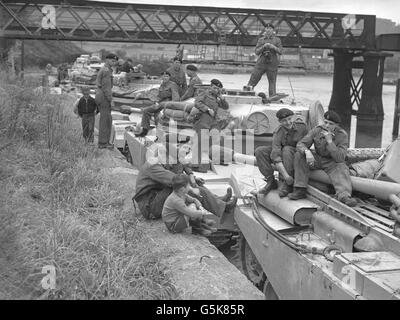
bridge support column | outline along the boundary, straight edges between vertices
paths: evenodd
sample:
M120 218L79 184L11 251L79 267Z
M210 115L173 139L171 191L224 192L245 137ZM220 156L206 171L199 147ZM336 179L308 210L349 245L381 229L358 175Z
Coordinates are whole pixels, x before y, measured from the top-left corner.
M329 110L333 110L337 112L341 117L342 121L342 126L349 134L350 129L352 109L351 96L351 79L348 74L351 74L353 57L354 55L346 50L340 49L334 49L333 55L334 59L334 66L333 85L332 94L329 105Z
M364 60L364 72L361 102L357 114L357 123L355 147L357 148L368 147L381 147L382 134L382 130L384 115L382 99L382 92L384 69L384 64L385 58L392 55L387 53L377 52L366 52L363 54Z

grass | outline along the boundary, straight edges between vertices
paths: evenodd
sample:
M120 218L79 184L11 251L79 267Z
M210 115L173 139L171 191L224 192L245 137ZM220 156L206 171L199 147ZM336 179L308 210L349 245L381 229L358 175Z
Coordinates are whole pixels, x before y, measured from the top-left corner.
M138 220L133 213L124 209L118 194L113 188L110 180L94 165L95 149L85 145L81 136L80 122L75 120L71 108L72 97L56 96L38 92L34 89L37 84L3 77L0 81L0 199L0 299L180 299L170 280L168 270L160 261L160 256L152 247L151 242L138 226ZM52 264L56 269L56 290L45 290L41 287L42 267Z

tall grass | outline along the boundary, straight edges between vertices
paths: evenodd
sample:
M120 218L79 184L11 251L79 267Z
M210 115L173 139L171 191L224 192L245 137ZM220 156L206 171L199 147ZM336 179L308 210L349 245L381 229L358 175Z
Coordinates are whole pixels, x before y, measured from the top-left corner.
M0 286L0 299L175 299L179 297L169 278L168 269L162 264L160 255L152 247L147 235L141 231L138 219L131 212L124 209L119 194L113 187L110 180L95 166L96 148L85 145L81 135L80 121L75 119L70 106L73 99L65 95L59 96L51 95L34 90L36 84L15 79L1 78L0 83ZM56 289L45 291L39 283L45 275L40 272L45 265L53 265L56 269Z

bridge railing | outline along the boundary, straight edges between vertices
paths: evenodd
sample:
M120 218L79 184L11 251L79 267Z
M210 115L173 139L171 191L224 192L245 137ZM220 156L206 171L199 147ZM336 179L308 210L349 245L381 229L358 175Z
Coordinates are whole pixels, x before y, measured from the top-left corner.
M367 15L350 15L335 13L248 9L202 7L198 6L178 6L135 4L72 0L66 1L59 0L25 1L21 0L17 1L0 0L0 36L8 38L101 41L205 44L216 45L223 43L229 45L253 46L267 22L273 23L285 47L330 48L343 48L369 50L375 48L375 16Z

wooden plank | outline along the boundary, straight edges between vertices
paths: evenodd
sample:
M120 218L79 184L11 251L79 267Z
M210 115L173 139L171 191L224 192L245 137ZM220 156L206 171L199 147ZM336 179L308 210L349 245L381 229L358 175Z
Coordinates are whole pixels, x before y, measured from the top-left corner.
M386 218L372 212L368 210L360 208L355 208L356 211L363 215L388 227L389 227L393 228L394 222L393 220L390 220Z

